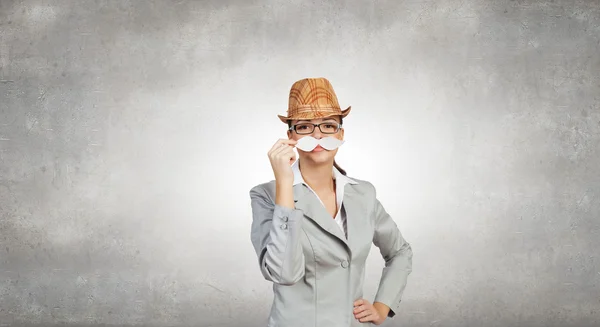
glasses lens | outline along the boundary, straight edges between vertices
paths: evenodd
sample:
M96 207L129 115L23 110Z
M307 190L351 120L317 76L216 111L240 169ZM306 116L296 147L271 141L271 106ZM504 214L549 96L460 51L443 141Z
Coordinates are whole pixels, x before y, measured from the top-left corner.
M310 134L313 132L314 126L315 125L309 124L297 124L295 127L296 132L299 134Z
M320 125L320 128L323 133L332 134L332 133L336 133L338 128L338 125L333 123L325 123Z

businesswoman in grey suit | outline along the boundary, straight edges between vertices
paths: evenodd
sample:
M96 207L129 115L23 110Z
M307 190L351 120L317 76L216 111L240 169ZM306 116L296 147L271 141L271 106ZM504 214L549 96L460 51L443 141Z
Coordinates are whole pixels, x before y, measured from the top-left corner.
M334 161L337 150L343 139L342 119L350 113L350 107L342 111L331 84L324 78L308 78L295 82L290 90L288 116L278 115L281 121L289 125L288 139L279 139L267 153L276 179L254 186L250 191L253 220L251 230L251 240L257 255L260 270L265 279L273 283L274 298L267 326L272 327L339 327L379 325L387 318L396 314L412 268L412 250L393 220L376 197L375 187L367 181L349 177ZM372 244L376 245L385 261L380 283L373 303L363 298L363 284L366 260ZM308 148L297 143L305 136L314 143ZM323 142L315 147L315 143L326 139L330 142ZM298 161L293 149L298 148Z

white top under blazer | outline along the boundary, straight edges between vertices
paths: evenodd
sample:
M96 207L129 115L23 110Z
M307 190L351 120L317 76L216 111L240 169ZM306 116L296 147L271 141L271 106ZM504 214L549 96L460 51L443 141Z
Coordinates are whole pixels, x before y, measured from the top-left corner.
M342 210L344 191L344 186L348 183L353 184L357 184L357 182L350 178L344 175L337 169L333 166L333 177L336 181L336 190L337 208L337 212L334 219L335 221L344 233L347 239L347 231L346 214L344 210ZM293 185L301 183L307 186L311 192L313 192L320 202L324 205L322 201L319 197L317 193L305 182L302 176L301 172L299 168L299 159L294 162L292 166L292 170L294 175L294 180Z

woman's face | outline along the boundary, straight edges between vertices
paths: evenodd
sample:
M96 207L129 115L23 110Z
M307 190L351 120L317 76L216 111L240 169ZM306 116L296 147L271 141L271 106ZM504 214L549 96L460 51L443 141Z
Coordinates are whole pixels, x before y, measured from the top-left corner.
M303 134L309 132L313 127L307 125L303 125L303 123L322 124L320 127L325 131L333 129L340 123L340 117L327 117L327 118L308 120L292 120L292 127L297 126L297 131L288 131L288 137L294 140L298 140L306 136L311 136L317 139L324 138L330 136L338 139L343 140L344 130L341 128L336 132L332 134L322 132L320 128L314 126L314 130L309 134ZM315 162L316 163L322 163L332 161L339 149L331 150L327 150L319 146L317 146L313 151L307 152L298 149L299 156Z

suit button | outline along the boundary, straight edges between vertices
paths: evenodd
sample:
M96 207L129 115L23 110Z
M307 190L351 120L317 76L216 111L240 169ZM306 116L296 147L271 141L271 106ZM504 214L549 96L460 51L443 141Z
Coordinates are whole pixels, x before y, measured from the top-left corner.
M285 216L281 219L285 222L289 221L288 220L288 218L289 217Z
M347 260L343 260L341 263L341 265L343 268L347 268L349 264Z
M281 229L286 230L288 226L287 227L287 223L286 225L285 223L281 225Z

